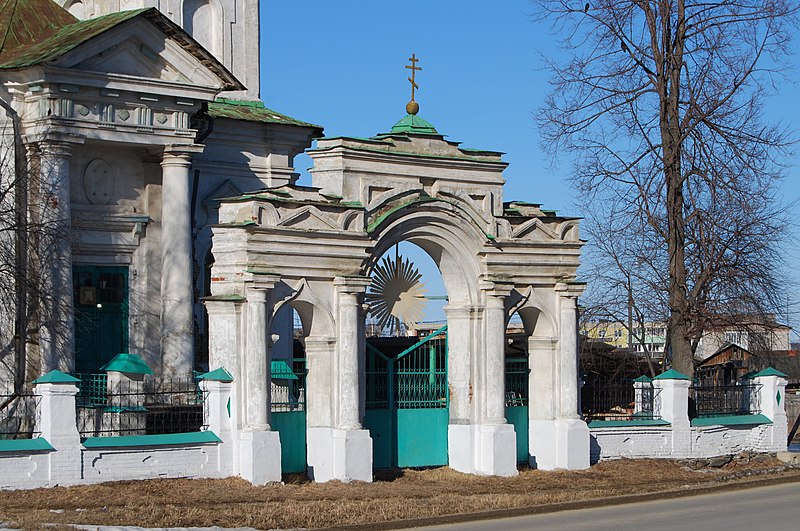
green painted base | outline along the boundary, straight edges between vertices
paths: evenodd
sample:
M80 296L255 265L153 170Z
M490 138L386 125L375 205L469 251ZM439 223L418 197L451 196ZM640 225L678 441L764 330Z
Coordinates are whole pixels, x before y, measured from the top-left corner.
M528 406L514 406L505 408L505 416L508 423L513 425L516 433L517 459L517 463L528 463L530 458L529 453L529 438Z

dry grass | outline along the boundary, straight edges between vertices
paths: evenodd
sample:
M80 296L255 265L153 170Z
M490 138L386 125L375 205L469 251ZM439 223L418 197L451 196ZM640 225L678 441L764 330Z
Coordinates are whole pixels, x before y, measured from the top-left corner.
M751 463L734 462L722 468L692 470L673 461L655 460L621 460L598 464L589 470L548 472L524 469L517 478L477 477L458 473L446 468L419 471L405 470L396 477L385 478L372 484L312 483L295 476L288 478L285 485L254 487L240 479L208 480L158 480L121 482L87 486L0 492L0 520L29 530L46 524L97 524L160 527L219 526L270 529L334 527L496 510L512 509L635 494L641 494L717 484L747 475L768 472L776 476L800 475L799 471L783 470L777 461Z

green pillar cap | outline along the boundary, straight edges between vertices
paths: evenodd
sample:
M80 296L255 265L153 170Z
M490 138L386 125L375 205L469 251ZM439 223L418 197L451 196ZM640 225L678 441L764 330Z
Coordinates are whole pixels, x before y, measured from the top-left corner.
M652 382L652 378L651 378L646 375L643 375L633 380L633 382L640 383L645 383Z
M113 358L100 369L102 370L127 373L130 374L153 374L153 370L145 363L141 357L135 354L127 353L120 353Z
M31 382L34 384L49 383L75 383L80 381L79 379L63 372L58 370L53 370Z
M671 369L655 377L655 380L689 380L689 377L673 369Z
M755 374L750 377L753 378L764 376L776 376L784 378L788 378L788 376L782 372L778 371L778 370L771 367L768 367Z
M211 371L207 372L200 375L197 378L201 380L216 381L228 383L233 382L233 378L231 374L226 370L221 367Z

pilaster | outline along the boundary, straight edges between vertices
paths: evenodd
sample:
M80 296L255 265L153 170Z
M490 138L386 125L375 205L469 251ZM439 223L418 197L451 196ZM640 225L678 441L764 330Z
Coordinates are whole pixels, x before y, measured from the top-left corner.
M670 422L672 431L672 456L676 458L687 457L691 455L691 432L690 421L688 417L688 403L690 382L688 377L675 370L670 370L659 375L653 380L654 394L654 416L663 420Z
M49 455L48 481L63 485L76 484L81 477L81 444L76 422L76 409L75 398L78 392L77 379L58 370L54 370L34 381L34 393L40 397L35 429L56 450Z
M757 402L756 406L761 414L773 421L765 437L765 450L772 452L787 451L788 423L785 407L786 388L787 382L786 375L772 368L768 368L756 374L753 378L753 382L757 387Z

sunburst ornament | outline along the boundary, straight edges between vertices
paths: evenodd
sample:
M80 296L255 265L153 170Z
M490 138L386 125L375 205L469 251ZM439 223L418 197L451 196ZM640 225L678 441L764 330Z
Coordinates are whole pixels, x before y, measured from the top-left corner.
M424 285L420 281L422 276L411 260L395 254L395 258L385 257L374 269L372 283L366 296L366 300L370 314L376 319L380 328L390 328L399 332L401 322L409 326L421 321L426 303L424 298L425 290Z

